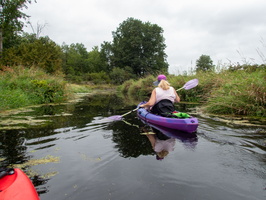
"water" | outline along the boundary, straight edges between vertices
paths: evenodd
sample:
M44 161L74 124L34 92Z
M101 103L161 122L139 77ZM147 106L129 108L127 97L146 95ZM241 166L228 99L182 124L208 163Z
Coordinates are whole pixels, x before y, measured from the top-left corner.
M234 200L264 200L266 196L266 144L265 128L246 126L233 126L223 122L205 117L197 116L200 124L196 134L188 134L176 133L174 140L174 149L162 160L158 160L146 135L141 135L144 124L136 118L136 113L129 114L121 121L109 121L108 117L114 115L120 115L134 109L136 104L129 106L125 104L125 100L114 95L85 96L81 102L52 106L34 107L23 112L12 114L12 117L1 115L1 127L6 127L0 131L0 161L2 166L13 165L20 166L31 178L42 200L54 199L58 200L71 199L79 200L88 199L103 200L113 199L118 200L161 199L174 200L178 199L221 200L227 199ZM178 110L189 113L189 105L179 105Z

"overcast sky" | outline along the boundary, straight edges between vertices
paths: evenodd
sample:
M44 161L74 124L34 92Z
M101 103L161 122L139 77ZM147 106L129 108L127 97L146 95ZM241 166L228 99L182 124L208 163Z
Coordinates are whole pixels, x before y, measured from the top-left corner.
M169 72L176 74L191 70L191 68L195 68L196 61L202 54L210 56L215 65L225 65L231 62L235 65L238 61L241 65L246 61L259 64L263 63L263 59L259 52L266 56L266 0L153 0L37 0L37 2L30 5L24 12L31 16L30 20L34 27L37 28L37 23L42 25L46 24L41 36L47 36L61 46L63 42L69 45L73 43L83 43L89 52L95 46L99 46L105 41L112 42L112 31L116 31L121 23L130 17L160 26L164 31L163 35L165 39L167 59L169 66ZM26 31L32 34L32 30L29 26Z

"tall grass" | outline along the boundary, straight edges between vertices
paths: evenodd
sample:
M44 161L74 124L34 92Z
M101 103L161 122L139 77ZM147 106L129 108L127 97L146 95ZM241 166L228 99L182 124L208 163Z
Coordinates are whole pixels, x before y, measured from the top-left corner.
M67 97L67 93L66 82L64 81L62 76L54 76L46 74L45 72L39 69L34 68L12 67L14 68L2 67L0 74L0 111L3 110L16 108L31 105L47 103L55 103L64 101Z
M203 110L210 113L225 114L247 115L252 116L266 116L266 76L265 69L257 69L256 71L250 72L239 70L241 71L227 72L229 71L223 73L216 79L219 84L216 88L211 86L210 90L210 94L206 96L206 102L204 106L203 105Z

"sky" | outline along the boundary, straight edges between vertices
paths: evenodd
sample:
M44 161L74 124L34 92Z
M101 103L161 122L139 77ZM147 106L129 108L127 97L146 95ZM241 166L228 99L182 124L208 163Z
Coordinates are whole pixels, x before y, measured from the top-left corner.
M231 64L260 64L265 63L266 49L266 0L37 0L37 3L32 3L23 12L30 16L30 21L34 30L29 26L25 27L25 31L31 33L36 32L38 24L44 26L40 36L47 36L59 45L66 43L67 45L81 43L90 51L96 46L100 46L104 41L112 42L112 32L117 30L121 23L131 17L146 22L160 26L164 30L163 35L165 39L167 59L169 66L169 73L174 74L181 74L195 69L197 59L202 55L208 55L213 60L213 64L222 68Z

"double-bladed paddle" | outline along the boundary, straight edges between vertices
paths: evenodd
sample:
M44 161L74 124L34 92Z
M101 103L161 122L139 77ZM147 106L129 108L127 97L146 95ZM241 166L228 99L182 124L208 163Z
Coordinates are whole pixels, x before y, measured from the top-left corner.
M177 91L181 90L182 89L188 90L193 88L197 86L198 84L198 79L193 79L184 84L184 86L176 90ZM115 121L120 120L125 116L137 110L139 107L136 108L122 115L116 115L108 117L110 119Z

